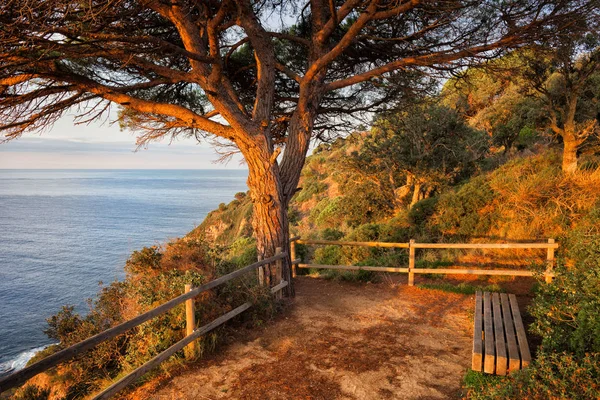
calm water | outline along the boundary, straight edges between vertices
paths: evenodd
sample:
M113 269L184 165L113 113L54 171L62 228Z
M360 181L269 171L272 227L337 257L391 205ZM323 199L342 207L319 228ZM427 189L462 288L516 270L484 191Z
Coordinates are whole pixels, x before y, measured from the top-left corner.
M217 207L219 203L232 201L234 193L246 190L246 171L234 170L48 170L0 170L0 373L22 367L35 350L52 343L42 332L46 327L45 320L66 304L75 305L78 312L86 313L86 299L97 294L99 281L110 282L124 277L123 264L133 250L183 235L202 222L207 213Z

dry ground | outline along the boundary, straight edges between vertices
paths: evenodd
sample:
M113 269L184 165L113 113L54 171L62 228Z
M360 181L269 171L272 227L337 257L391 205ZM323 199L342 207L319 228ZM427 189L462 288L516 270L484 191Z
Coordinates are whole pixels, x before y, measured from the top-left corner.
M384 284L355 284L300 277L297 283L297 296L283 316L261 329L253 331L248 337L228 345L208 360L202 360L158 388L150 397L157 400L186 399L422 399L455 398L459 395L461 378L470 365L472 296Z

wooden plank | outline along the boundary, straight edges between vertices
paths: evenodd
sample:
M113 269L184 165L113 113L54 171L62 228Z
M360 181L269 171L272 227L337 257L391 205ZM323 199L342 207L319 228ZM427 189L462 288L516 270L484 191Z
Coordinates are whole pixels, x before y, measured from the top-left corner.
M354 271L363 270L381 272L400 272L404 273L408 272L408 268L381 267L371 266L355 266L333 265L311 264L298 264L298 268L302 268L306 269L308 268L323 269L352 270L356 270Z
M492 375L495 371L495 349L494 342L493 319L491 300L491 296L489 292L484 292L483 306L484 308L483 314L484 326L484 372Z
M186 323L186 336L192 335L196 327L195 314L194 299L189 299L185 301ZM186 353L186 358L189 360L195 358L197 354L197 347L195 342L191 342L185 349ZM192 284L185 284L185 293L192 291Z
M415 243L415 248L444 249L456 248L457 249L537 249L558 248L558 244L554 243L502 243L490 244L468 243Z
M281 259L280 259L275 262L274 280L276 281L274 283L278 285L279 284L284 280L283 277L284 272L283 269L283 264ZM278 290L275 294L275 298L279 300L282 298L282 292ZM276 254L281 254L282 252L282 248L277 246L276 250Z
M472 359L472 370L480 372L482 371L483 357L483 305L482 292L478 291L476 293L475 309L474 328L473 350Z
M545 249L552 248L556 249L560 246L556 243L416 243L415 248L429 248L433 249L437 248L446 249L452 248L465 249ZM409 243L403 243L371 242L352 242L338 241L316 240L296 240L297 243L309 245L343 245L354 246L377 247L404 248L409 248Z
M263 265L270 263L287 256L286 252L263 260L245 267L200 286L132 319L100 333L69 347L51 355L23 369L0 379L0 392L19 385L36 375L67 360L71 359L79 354L92 348L100 343L115 337L179 305L203 292L207 291L238 277Z
M409 243L409 256L408 277L408 286L414 286L414 279L415 259L415 252L416 254L415 246L415 242L412 238Z
M412 273L419 274L427 273L430 274L444 274L479 275L510 276L534 276L537 272L521 270L485 270L463 269L441 269L419 268L415 268ZM298 264L298 268L302 268L306 269L310 268L321 269L357 270L361 269L365 270L383 272L396 272L403 273L410 272L408 268L381 267L369 266L346 266L334 265L312 264Z
M292 278L296 278L297 274L297 266L298 262L294 262L297 260L296 257L296 242L294 241L290 241L290 255L292 271Z
M545 282L548 283L552 283L554 264L554 257L555 249L549 247L547 251L547 264L545 274ZM549 244L554 244L555 240L551 238L547 240Z
M529 364L531 360L531 356L527 340L526 333L522 320L516 297L514 294L509 294L510 305L516 332L519 349L521 357L521 368L525 368Z
M251 307L252 303L248 302L238 307L208 324L203 326L198 329L191 335L186 337L173 345L143 365L139 367L131 373L106 389L94 397L94 400L108 399L155 367L162 363L175 353L183 348L194 340L216 328L231 319L240 314Z
M494 323L494 331L496 351L496 375L500 375L502 376L506 375L508 366L507 350L504 333L503 315L502 317L500 298L498 293L492 293L492 304Z
M277 285L271 288L271 293L274 294L280 291L287 286L288 286L288 282L284 280L285 281L283 281Z
M443 274L453 274L476 275L498 275L521 276L534 276L535 272L531 271L521 270L490 270L468 269L443 269L421 268L414 269L414 273Z
M339 241L317 240L297 240L296 242L301 244L312 245L345 245L352 246L373 247L396 248L409 248L409 243L398 243L376 242L353 242Z
M504 322L506 341L509 361L508 362L508 372L510 373L520 369L520 359L513 319L507 294L505 293L500 294L502 313Z

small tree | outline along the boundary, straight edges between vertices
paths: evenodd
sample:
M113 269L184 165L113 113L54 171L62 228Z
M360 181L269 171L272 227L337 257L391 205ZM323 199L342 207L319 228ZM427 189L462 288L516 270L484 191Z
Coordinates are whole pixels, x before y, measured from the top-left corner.
M488 149L488 141L483 133L468 126L456 112L448 108L434 105L417 105L400 112L386 114L377 119L373 129L364 139L364 143L359 151L353 152L346 163L363 175L391 187L400 199L412 191L411 207L418 201L427 197L441 186L453 183L455 179L471 169L476 161L485 155ZM402 187L398 182L407 182Z
M519 51L507 56L487 63L480 68L470 68L458 76L447 81L442 91L443 103L454 109L467 120L471 126L486 131L495 146L503 147L506 154L516 145L526 145L523 133L529 133L535 130L543 131L546 114L543 103L524 82L522 77L514 71L516 65L523 65L519 58Z
M50 125L68 110L78 107L80 122L98 119L114 104L119 105L123 124L140 132L139 144L167 136L184 135L221 141L243 154L249 169L248 185L254 206L253 223L259 254L273 256L276 247L288 248L287 205L294 194L311 140L333 133L353 115L392 102L402 90L406 75L413 71L449 68L451 64L480 55L492 56L506 48L542 39L555 32L569 30L573 20L593 14L598 4L593 0L462 1L334 0L286 1L212 0L5 0L0 3L0 126L7 140Z
M600 72L600 48L597 34L589 34L582 37L567 40L554 48L547 48L540 50L541 56L526 59L526 67L524 71L527 83L537 92L544 103L549 122L549 127L553 133L561 137L563 142L562 170L567 173L572 173L577 170L578 162L578 151L591 136L598 133L598 116L600 112L600 108L597 104L600 99L600 87L595 87L592 77Z

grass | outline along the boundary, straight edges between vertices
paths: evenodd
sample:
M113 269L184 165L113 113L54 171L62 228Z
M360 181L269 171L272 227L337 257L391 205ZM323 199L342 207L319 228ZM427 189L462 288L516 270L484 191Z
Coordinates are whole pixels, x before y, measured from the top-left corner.
M496 284L488 285L484 287L473 285L466 283L461 283L456 285L449 283L444 282L442 283L430 283L420 284L416 286L423 289L439 290L447 292L470 295L474 294L478 291L499 292L503 292L503 290L500 286Z
M354 271L341 270L329 269L310 269L310 275L313 276L329 280L351 282L374 282L378 281L378 275L371 271L362 270Z
M506 378L500 376L485 374L481 372L477 372L472 370L468 370L463 379L463 388L466 393L463 393L463 398L476 399L485 399L489 397L485 396L481 396L479 395L482 391L483 388L491 386L499 385Z

